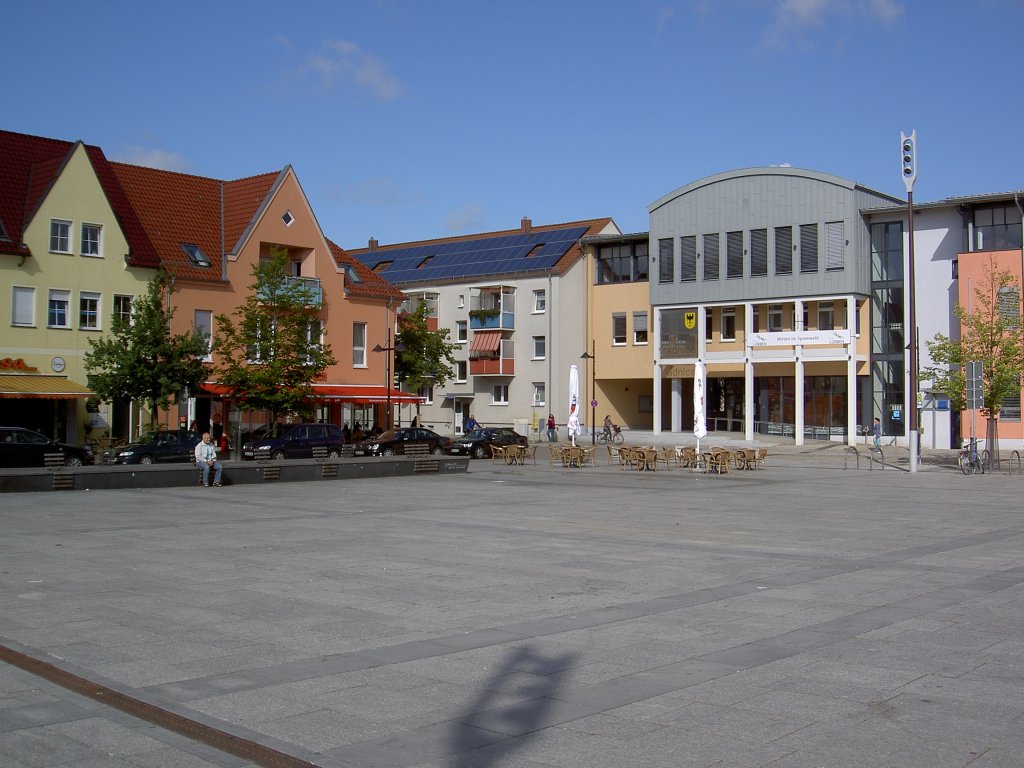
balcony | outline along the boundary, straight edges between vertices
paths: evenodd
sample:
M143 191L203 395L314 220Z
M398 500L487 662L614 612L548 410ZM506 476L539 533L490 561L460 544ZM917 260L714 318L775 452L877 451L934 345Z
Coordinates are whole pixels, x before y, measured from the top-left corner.
M515 288L508 286L495 286L481 289L479 294L470 297L470 330L490 330L513 331L515 327Z
M470 330L508 330L510 331L515 329L515 315L514 311L502 311L498 309L470 310Z
M289 292L293 290L304 289L308 294L310 299L308 306L319 307L323 304L323 296L321 283L319 279L306 277L285 277L284 291ZM260 301L266 303L267 299L261 291L257 296Z
M484 331L474 335L469 352L469 371L472 376L514 376L514 342L510 339L501 339L499 331Z
M513 358L510 357L506 358L478 358L469 360L469 373L474 376L513 376L515 367Z

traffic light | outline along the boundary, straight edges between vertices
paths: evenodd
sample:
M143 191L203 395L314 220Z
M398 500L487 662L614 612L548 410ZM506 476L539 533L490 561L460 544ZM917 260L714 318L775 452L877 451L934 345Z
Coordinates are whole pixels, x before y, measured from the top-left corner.
M901 147L902 169L903 180L908 193L911 193L916 179L916 129L908 135L901 132Z

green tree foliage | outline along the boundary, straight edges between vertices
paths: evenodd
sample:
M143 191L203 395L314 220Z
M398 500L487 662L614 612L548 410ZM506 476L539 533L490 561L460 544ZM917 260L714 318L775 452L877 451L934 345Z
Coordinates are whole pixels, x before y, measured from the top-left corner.
M173 398L175 402L184 388L196 390L206 378L207 372L202 359L207 353L209 342L201 332L171 334L173 278L161 269L150 283L145 296L133 302L130 321L114 315L111 335L97 340L89 339L90 351L85 354L84 363L90 386L102 400L110 402L118 399L142 401L150 407L151 423L155 424L157 407L167 410Z
M291 278L288 273L289 259L286 249L273 249L270 259L263 260L251 270L254 280L245 302L230 315L217 315L213 346L218 359L215 376L242 410L269 410L273 415L294 413L309 416L312 384L321 378L326 368L335 363L331 348L322 342L320 320L320 293L316 286L307 281Z
M1024 364L1024 338L1021 327L1020 290L1016 280L1010 273L999 271L993 256L981 282L975 290L971 309L958 305L953 311L960 323L960 338L955 340L938 333L927 345L933 364L922 371L922 378L932 378L935 389L948 397L954 410L963 410L966 406L966 363L973 361L981 362L983 367L984 416L988 419L986 434L993 457L997 448L997 420L1002 402L1009 397L1019 395Z
M398 329L394 344L405 348L395 353L395 371L408 390L414 392L427 385L443 386L453 375L455 345L448 342L449 329L429 330L427 320L429 308L421 301L416 310L398 315Z

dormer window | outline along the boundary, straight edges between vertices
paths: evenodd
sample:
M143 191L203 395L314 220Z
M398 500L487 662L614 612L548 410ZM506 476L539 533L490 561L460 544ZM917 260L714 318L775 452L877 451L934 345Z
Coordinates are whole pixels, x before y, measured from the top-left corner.
M181 247L193 264L200 267L208 267L212 264L209 259L204 253L199 246L192 244L186 244L182 243Z
M350 265L346 267L346 273L348 280L354 283L359 283L363 282L361 278L358 274L356 270L353 266Z

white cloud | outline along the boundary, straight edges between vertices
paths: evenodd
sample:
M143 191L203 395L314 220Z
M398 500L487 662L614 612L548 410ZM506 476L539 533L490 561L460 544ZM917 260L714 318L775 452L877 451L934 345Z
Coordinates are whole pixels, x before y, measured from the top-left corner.
M337 40L324 42L319 52L311 56L307 64L308 69L319 75L325 88L331 88L338 82L351 84L367 89L377 98L384 101L394 100L402 94L403 88L399 80L387 71L386 63L378 57L363 51L358 44L349 41Z
M448 231L460 233L476 228L478 224L484 220L485 214L483 207L476 203L467 203L449 214L445 226Z
M888 26L896 22L906 11L900 0L777 0L774 9L774 20L765 33L764 40L768 47L783 49L788 48L791 43L800 42L805 30L826 27L836 18L841 18L844 23L861 19L870 23L881 23Z
M115 161L152 168L176 172L185 172L190 166L189 161L183 156L177 153L159 149L150 149L138 146L131 146L120 152L113 158Z

